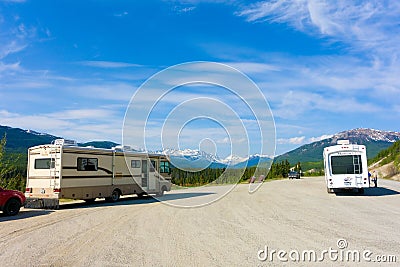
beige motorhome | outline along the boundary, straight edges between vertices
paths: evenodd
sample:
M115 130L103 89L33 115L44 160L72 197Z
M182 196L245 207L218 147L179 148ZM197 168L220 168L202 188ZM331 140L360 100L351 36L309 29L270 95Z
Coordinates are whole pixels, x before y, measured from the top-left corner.
M131 152L121 149L105 149L90 147L78 147L75 142L70 142L59 138L51 144L35 146L28 149L27 183L25 195L31 203L36 202L43 206L58 206L58 200L62 198L71 199L80 199L90 202L98 198L105 198L110 201L118 201L121 195L136 194L140 196L147 194L155 194L159 196L171 189L170 173L170 163L164 155Z

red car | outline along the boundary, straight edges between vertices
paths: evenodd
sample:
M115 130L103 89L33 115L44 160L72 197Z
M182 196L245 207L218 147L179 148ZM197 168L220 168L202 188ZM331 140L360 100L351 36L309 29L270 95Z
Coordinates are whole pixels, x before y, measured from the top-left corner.
M26 200L26 199L23 193L15 190L7 190L0 187L0 210L2 210L5 215L10 215L10 216L18 214L20 207L21 207L25 204Z

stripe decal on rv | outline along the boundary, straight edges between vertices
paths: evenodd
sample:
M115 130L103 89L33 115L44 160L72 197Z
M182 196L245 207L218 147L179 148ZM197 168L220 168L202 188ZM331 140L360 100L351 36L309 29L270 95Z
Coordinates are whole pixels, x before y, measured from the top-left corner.
M62 179L77 179L94 178L112 178L112 175L100 175L76 176L70 176L72 175L64 176L63 174ZM142 176L134 175L136 176L128 175L124 175L120 176L121 175L114 177L114 179L123 178L127 178L140 177ZM49 178L48 176L47 179Z
M99 170L101 170L105 172L108 174L113 174L111 173L113 172L108 169L101 167L96 168ZM77 166L63 166L63 169L68 169L77 170Z

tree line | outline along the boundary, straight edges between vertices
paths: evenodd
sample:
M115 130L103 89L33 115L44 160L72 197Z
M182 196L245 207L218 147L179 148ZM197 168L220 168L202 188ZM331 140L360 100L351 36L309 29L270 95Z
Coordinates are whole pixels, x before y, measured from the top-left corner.
M257 180L260 175L264 175L266 179L283 178L287 177L288 173L292 167L287 159L280 162L273 162L269 167L264 165L258 168L255 166L242 169L228 168L230 169L222 168L207 168L199 171L193 170L184 170L177 168L172 168L171 176L173 184L181 186L197 186L212 183L218 184L229 183L241 182L239 183L249 182L254 175ZM301 171L301 165L299 161L294 167L294 170Z

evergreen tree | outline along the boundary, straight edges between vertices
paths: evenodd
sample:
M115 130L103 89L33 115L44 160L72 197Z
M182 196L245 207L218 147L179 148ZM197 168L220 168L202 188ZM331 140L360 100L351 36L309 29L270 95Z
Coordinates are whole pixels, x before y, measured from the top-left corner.
M21 171L16 168L15 163L18 162L18 158L14 157L8 158L7 159L5 151L6 141L6 133L0 141L0 187L17 190L24 191L25 183L25 179L22 174Z

